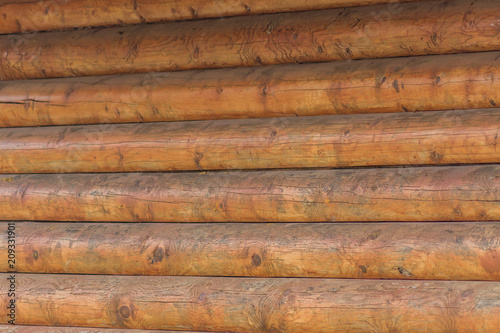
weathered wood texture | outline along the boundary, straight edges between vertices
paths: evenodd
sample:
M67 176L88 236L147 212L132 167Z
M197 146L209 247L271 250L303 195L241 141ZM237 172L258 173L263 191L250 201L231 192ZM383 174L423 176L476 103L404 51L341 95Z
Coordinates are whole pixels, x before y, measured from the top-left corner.
M412 223L272 224L180 224L80 223L16 222L16 268L17 272L46 273L148 275L235 276L264 277L320 277L374 279L390 279L500 280L500 225L496 222ZM2 235L0 244L0 271L8 272L7 261L6 235ZM0 223L2 230L7 230L7 223Z
M96 328L74 327L66 327L44 326L35 326L13 325L0 325L0 332L23 333L63 333L67 332L72 333L175 333L180 331L149 330L131 329L110 329ZM183 333L204 333L197 331L198 332L188 331L190 332L183 331Z
M279 279L175 277L86 276L16 274L17 314L16 322L20 324L130 328L251 332L342 332L373 332L377 330L405 332L438 332L455 331L494 332L500 325L500 282L411 281L318 279ZM0 308L5 311L7 304L7 274L0 274L1 284ZM0 316L0 322L5 323L5 316Z
M488 163L500 163L500 155L497 151L498 133L500 126L500 109L413 113L277 118L127 124L12 128L0 128L0 172L9 173L107 172L238 169L294 168L350 167L359 166Z
M37 174L29 175L4 174L0 176L0 220L97 221L150 222L277 222L352 221L459 221L500 220L500 166L494 165L479 166L363 169L300 171L258 171L149 174Z
M230 0L175 0L108 0L104 2L92 0L0 0L0 34L40 31L95 26L133 24L177 20L183 20L229 16L322 9L341 7L370 5L391 3L386 12L396 14L400 12L399 2L422 1L420 0L317 0L313 1L299 0L247 0L243 3Z
M280 65L263 67L151 73L114 76L104 76L0 82L0 127L103 123L141 122L241 118L324 115L336 114L465 109L496 107L500 100L500 51L466 54L431 56L293 65Z
M496 0L468 0L446 1L441 0L400 4L400 12L396 16L387 12L387 6L372 6L281 14L273 14L231 18L223 20L210 20L60 32L0 36L0 48L3 52L0 61L0 80L31 78L58 77L211 68L329 61L336 60L500 50L500 2Z

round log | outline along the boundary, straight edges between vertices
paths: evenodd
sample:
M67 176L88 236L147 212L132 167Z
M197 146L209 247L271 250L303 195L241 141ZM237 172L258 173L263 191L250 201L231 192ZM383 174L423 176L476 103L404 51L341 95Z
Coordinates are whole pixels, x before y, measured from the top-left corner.
M500 124L500 109L415 113L329 116L239 120L227 120L126 124L12 128L0 128L0 172L7 173L109 172L242 169L310 168L328 168L372 166L486 163L500 163L500 156L497 151L498 131Z
M178 20L184 20L243 15L323 9L340 7L361 6L381 4L390 4L387 11L391 13L399 12L399 2L418 1L422 0L317 0L313 1L299 0L247 0L243 3L229 0L128 0L106 0L105 3L93 0L15 0L0 0L0 34L67 29L79 27L133 24Z
M159 277L50 275L16 274L16 323L26 325L48 325L120 328L249 332L309 332L328 333L338 331L365 332L381 327L400 332L434 332L456 330L465 330L493 332L500 326L500 282L446 281L422 281L356 280L330 279L273 279L198 277ZM6 285L3 281L0 297L0 308L6 309L8 302ZM0 274L1 281L9 280L10 274ZM0 322L5 324L7 317L1 316Z
M16 240L16 271L31 273L108 274L127 275L160 275L278 277L315 277L377 279L479 280L500 281L500 225L496 222L416 223L351 223L287 224L218 223L212 224L104 223L74 223L20 222L15 224ZM7 233L0 234L0 271L9 271L7 253ZM7 223L0 223L1 230L7 230Z
M447 221L487 221L500 220L500 166L496 165L476 166L400 168L317 170L295 170L180 173L78 174L0 174L0 220L155 222L290 222Z
M494 108L500 101L500 52L484 52L478 53L353 61L259 67L170 72L35 80L0 81L0 127L7 127L140 122L302 116L465 109Z
M0 36L0 48L3 52L0 58L0 80L96 75L232 67L241 67L290 63L320 62L340 60L486 51L497 51L500 47L500 2L496 0L437 0L402 3L397 13L390 13L384 5L278 14L261 15L231 18L220 20L205 20L108 28Z

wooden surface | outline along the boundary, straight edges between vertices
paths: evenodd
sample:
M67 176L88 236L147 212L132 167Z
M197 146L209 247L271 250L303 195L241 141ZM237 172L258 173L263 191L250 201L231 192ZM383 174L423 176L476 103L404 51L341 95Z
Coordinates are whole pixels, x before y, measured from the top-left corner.
M391 4L386 11L389 15L400 12L399 2L416 1L422 0L317 0L313 1L299 0L247 0L243 2L237 2L229 0L153 0L108 0L104 3L93 0L0 0L0 34L63 29L93 26L135 24L174 20L184 20L239 15L247 15L267 13L297 11L353 6L359 6L379 4Z
M12 231L0 233L0 332L106 332L232 332L245 333L418 332L498 332L500 323L500 164L497 148L500 119L500 0L408 0L388 5L392 0L250 0L246 1L212 0L0 0L0 229ZM12 220L15 224L16 272L7 274L13 234ZM7 327L10 298L16 297L16 327Z
M497 151L500 116L500 109L412 113L304 117L265 119L251 119L100 125L66 126L31 128L0 128L0 171L6 173L110 172L193 170L291 168L309 168L406 165L427 165L467 163L500 163L500 156Z
M188 21L184 22L46 33L0 36L0 48L3 52L0 61L0 80L32 78L78 76L207 68L232 67L372 58L498 50L500 46L500 2L496 0L466 0L446 1L440 0L408 3L401 4L398 15L386 15L387 6L373 6L229 18L222 20Z
M362 221L488 221L500 219L500 165L480 166L359 169L302 171L245 171L237 172L93 174L41 174L26 175L6 174L0 175L0 220L96 221L151 222L314 222L328 221L337 222Z
M477 53L388 59L382 59L295 65L282 65L261 67L151 73L114 76L104 76L0 82L0 127L102 123L140 122L240 118L327 115L332 114L345 114L486 108L500 106L500 52Z
M361 223L323 224L180 224L80 223L21 222L16 224L17 243L16 248L17 257L16 268L17 272L45 273L147 275L232 276L267 277L316 277L378 279L485 280L500 281L500 225L495 222L426 223ZM0 271L8 271L7 260L6 236L2 235L0 244ZM7 223L0 223L0 227L7 231Z
M17 274L18 313L17 324L76 326L133 328L249 332L328 332L339 331L362 332L372 331L379 327L401 332L477 331L494 332L500 325L500 283L495 282L413 281L318 279L283 279L164 277L40 275ZM1 309L6 307L6 289L3 281L0 302ZM0 280L5 281L9 275L0 273ZM2 315L0 322L7 320Z

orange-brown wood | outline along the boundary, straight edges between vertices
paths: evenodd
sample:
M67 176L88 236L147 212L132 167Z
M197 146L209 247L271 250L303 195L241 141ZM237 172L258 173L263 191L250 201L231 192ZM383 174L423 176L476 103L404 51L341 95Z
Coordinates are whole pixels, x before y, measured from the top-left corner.
M106 0L106 2L91 0L0 0L0 34L73 28L78 27L147 23L174 20L184 20L239 15L244 15L332 8L338 7L359 6L391 3L387 9L387 13L396 14L400 12L399 2L420 1L422 0L317 0L313 1L299 0L248 0L241 2L226 0L153 0Z
M477 163L500 163L500 155L497 151L498 135L500 124L500 109L414 113L328 116L263 119L251 119L128 124L11 128L0 129L0 172L11 173L105 172L240 169L346 167L354 166Z
M388 112L486 108L500 106L500 51L466 54L431 56L293 65L281 65L253 68L241 68L135 74L115 76L104 76L0 82L0 127L102 123L111 123L271 117Z
M143 25L137 26L0 36L0 79L5 80L29 78L59 77L176 70L329 61L336 60L500 50L500 2L496 0L466 0L446 1L440 0L408 3L401 4L397 15L389 14L387 5L372 6L281 14L273 14L231 18L223 20L210 20Z
M273 222L348 221L459 221L500 220L500 166L494 165L479 166L361 169L301 171L253 171L225 172L130 174L39 174L28 175L0 174L0 220L97 221L154 222Z
M12 325L0 325L0 332L31 333L63 333L67 332L72 333L135 333L174 333L179 331L150 330L126 329L111 329L95 328L73 327L66 327L44 326L34 326ZM204 333L199 331L195 332L188 332L184 331L184 333Z
M182 224L78 223L20 222L15 224L16 240L16 272L45 273L146 275L248 276L253 277L317 277L379 279L500 280L500 225L496 222L422 223L347 223L325 224L253 224L249 223L227 224ZM8 271L7 233L0 236L0 272ZM7 223L0 223L1 230L7 230Z
M18 324L103 327L246 332L356 332L369 332L381 327L381 331L410 332L438 332L455 331L494 332L500 325L500 282L412 281L319 279L257 279L253 278L90 276L16 274L17 318ZM7 305L7 287L9 274L0 274L0 310L5 313ZM3 315L0 322L5 323L7 318Z

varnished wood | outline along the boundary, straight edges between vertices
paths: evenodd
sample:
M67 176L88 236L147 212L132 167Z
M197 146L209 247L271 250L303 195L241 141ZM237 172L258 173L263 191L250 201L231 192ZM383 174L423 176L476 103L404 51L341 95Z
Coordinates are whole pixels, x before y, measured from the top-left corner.
M181 224L80 223L18 222L16 226L17 243L16 248L17 257L16 268L17 272L44 273L146 275L248 276L253 277L318 277L376 279L489 280L500 281L500 226L497 222L423 223L347 223L325 224ZM7 234L0 234L0 271L7 271ZM7 230L7 223L0 223L1 230Z
M477 221L500 220L500 166L495 165L479 166L322 170L310 171L263 171L131 174L6 174L0 175L0 220L96 221L151 222L259 222L364 221Z
M399 332L420 332L463 331L494 332L500 325L500 282L410 281L321 279L281 279L170 277L93 276L16 274L18 318L18 324L76 326L106 327L247 332L306 332L329 333L337 331L368 332L380 327ZM6 283L1 284L0 307L5 310L7 300ZM5 282L9 274L0 274L0 279ZM5 323L5 316L1 316L0 322Z
M32 78L77 76L230 67L312 62L368 58L389 57L499 50L500 46L500 26L499 22L500 2L496 0L440 0L404 3L397 14L388 14L385 5L324 10L294 13L261 15L215 20L191 21L99 29L0 36L0 80Z
M238 169L293 168L349 167L359 166L488 163L500 163L500 156L497 151L500 109L414 113L330 116L261 119L253 119L101 125L11 128L0 129L0 173L108 172Z
M148 23L163 21L197 19L215 17L309 10L342 7L372 5L390 3L386 13L394 14L400 11L399 2L420 1L422 0L317 0L313 1L299 0L247 0L243 3L229 0L153 0L106 0L105 2L92 0L14 0L0 0L0 34L53 30L80 27L129 24Z
M0 127L78 124L166 121L297 116L440 110L495 107L500 101L500 51L466 54L431 56L293 65L281 65L252 68L242 68L150 73L113 76L104 76L0 82Z
M0 36L0 146L0 226L5 231L8 219L16 221L16 273L0 273L0 324L7 323L9 278L16 274L16 323L23 325L14 329L1 325L0 332L160 332L213 332L496 332L500 326L500 193L500 160L496 151L499 120L500 1L494 0L416 1L404 4L332 9L325 8L385 3L391 0L282 0L215 1L111 0L105 3L92 0L0 0L0 33L19 33ZM7 272L7 233L0 233L0 272ZM119 24L124 26L59 32L24 33L32 31ZM228 16L242 17L153 24L146 23ZM406 167L408 165L481 164L472 166ZM251 14L322 9L309 12L256 15ZM250 169L246 171L205 172L204 170ZM398 166L404 167L361 169L355 167Z

